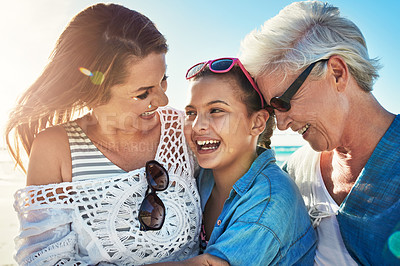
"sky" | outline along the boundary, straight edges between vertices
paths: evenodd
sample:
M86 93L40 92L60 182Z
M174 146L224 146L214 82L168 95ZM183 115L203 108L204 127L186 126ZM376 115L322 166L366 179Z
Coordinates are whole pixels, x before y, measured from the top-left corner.
M187 69L196 63L220 57L236 57L239 53L241 40L252 30L259 27L268 19L274 16L284 7L294 1L280 0L249 0L245 1L225 0L128 0L114 2L138 11L149 17L166 37L169 45L169 51L167 55L168 95L170 101L169 105L182 110L187 103L188 85L184 77ZM84 8L101 1L79 0L0 0L1 5L0 16L0 92L0 126L2 130L11 109L15 104L18 97L39 75L43 69L58 37L72 17ZM400 20L398 16L400 1L394 0L332 0L328 2L340 8L341 14L355 22L364 34L371 58L379 58L383 68L379 71L380 77L375 84L373 94L386 109L393 113L400 114L400 90L397 79L399 67Z

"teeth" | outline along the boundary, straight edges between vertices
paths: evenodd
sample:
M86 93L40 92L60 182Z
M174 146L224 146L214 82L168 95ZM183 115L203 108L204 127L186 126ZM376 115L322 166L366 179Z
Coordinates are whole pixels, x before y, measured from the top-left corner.
M153 114L157 111L155 109L154 111L148 112L143 113L142 115L144 116L148 116Z
M212 144L219 143L219 141L215 140L206 140L202 141L198 140L197 143L198 145L202 146L208 144Z
M203 147L202 150L208 150L215 149L215 147Z
M303 135L307 130L310 126L311 125L307 123L304 127L297 131L299 134Z
M196 143L200 146L199 149L204 151L205 150L214 150L218 149L220 142L221 141L215 140L197 140ZM213 145L214 144L216 145Z

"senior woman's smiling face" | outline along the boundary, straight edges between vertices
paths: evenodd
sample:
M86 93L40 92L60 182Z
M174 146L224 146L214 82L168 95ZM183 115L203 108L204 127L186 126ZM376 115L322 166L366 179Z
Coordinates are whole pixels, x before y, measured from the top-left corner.
M290 129L301 134L304 139L309 142L312 148L317 151L331 150L342 145L346 120L346 115L349 108L347 98L342 89L337 86L337 78L334 67L329 62L326 74L318 80L310 75L305 81L290 101L291 109L285 113L275 109L278 130L283 130ZM289 74L281 73L276 72L264 75L257 79L257 83L265 98L269 105L271 98L281 96L299 75L303 70Z

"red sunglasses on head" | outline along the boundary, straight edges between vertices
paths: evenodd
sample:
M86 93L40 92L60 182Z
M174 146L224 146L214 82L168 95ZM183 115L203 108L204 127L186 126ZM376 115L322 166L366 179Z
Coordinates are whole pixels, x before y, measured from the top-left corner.
M255 83L253 79L244 67L238 58L218 58L220 59L211 60L199 63L189 68L186 74L186 79L190 79L198 74L208 65L211 72L217 73L226 73L230 71L235 64L238 64L241 69L255 90L258 94L261 100L261 107L264 108L264 99L260 91Z

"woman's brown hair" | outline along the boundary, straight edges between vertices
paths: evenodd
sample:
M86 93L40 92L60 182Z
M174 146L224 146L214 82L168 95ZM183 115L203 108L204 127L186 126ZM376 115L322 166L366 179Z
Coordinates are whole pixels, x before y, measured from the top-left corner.
M166 53L168 49L165 38L157 29L153 22L140 13L116 4L96 4L80 12L72 19L59 38L44 70L38 78L20 97L15 108L11 111L5 131L7 147L19 166L25 171L21 158L20 149L20 144L29 156L33 140L39 132L49 127L70 121L78 114L93 107L106 103L110 97L110 88L118 84L123 84L128 74L125 69L128 64L141 59L152 53Z

